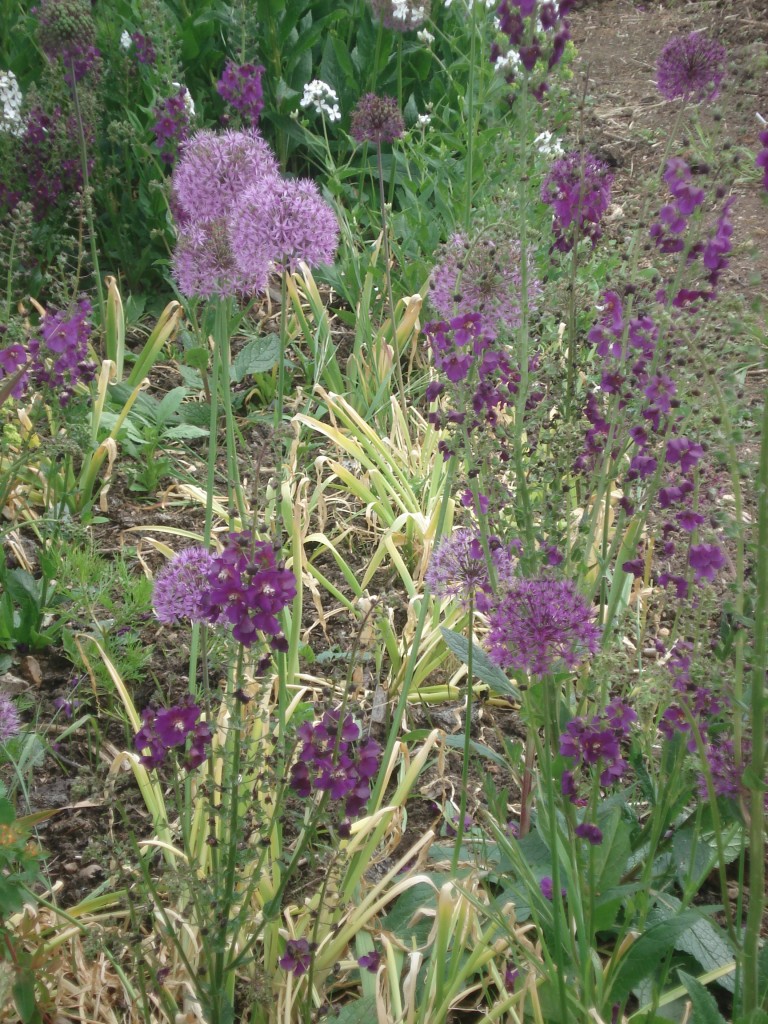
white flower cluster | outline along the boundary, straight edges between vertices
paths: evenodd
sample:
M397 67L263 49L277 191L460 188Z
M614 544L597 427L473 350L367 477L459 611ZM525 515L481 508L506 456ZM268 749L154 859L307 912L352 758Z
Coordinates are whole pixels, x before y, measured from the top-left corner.
M403 22L418 23L426 19L426 11L424 5L411 4L409 0L392 0L392 17Z
M341 117L337 94L327 83L317 79L305 85L303 96L300 102L300 106L306 108L313 107L315 111L326 115L330 121L338 121Z
M183 97L186 110L190 118L194 118L195 114L195 105L188 88L185 85L184 90L184 97ZM173 81L172 84L176 89L181 89L182 87L181 83Z
M418 115L417 119L417 123L419 127L426 128L431 124L432 118L430 114L427 113L425 114Z
M419 29L416 34L418 40L428 46L435 40L435 36L430 32L426 29Z
M513 46L506 54L499 57L494 65L495 69L500 73L504 75L517 70L522 64L518 51Z
M544 131L534 139L534 144L542 156L554 158L562 156L564 152L560 141L548 131Z
M0 130L9 132L16 136L22 135L24 130L24 123L21 116L22 94L15 75L12 71L0 71Z
M126 30L124 30L121 35L120 40L120 45L123 50L127 51L131 48L132 42L130 33Z

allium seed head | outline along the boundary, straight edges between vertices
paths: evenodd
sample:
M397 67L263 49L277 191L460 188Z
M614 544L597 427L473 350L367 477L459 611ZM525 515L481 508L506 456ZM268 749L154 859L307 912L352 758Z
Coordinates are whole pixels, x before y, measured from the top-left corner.
M376 144L384 142L392 142L403 135L405 128L404 120L395 99L390 97L381 97L373 93L368 93L359 100L352 114L350 133L357 142L362 143L367 141Z

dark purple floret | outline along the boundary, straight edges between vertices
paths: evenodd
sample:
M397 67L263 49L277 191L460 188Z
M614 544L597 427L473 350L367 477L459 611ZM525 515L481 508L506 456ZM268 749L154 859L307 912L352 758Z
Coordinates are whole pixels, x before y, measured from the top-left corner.
M381 961L381 953L374 950L358 958L357 963L360 968L374 974L376 974Z
M660 94L667 100L681 99L698 103L711 101L717 98L726 70L726 50L721 44L700 32L694 32L688 35L676 37L669 41L662 50L657 63L657 83Z
M725 565L726 559L722 550L717 544L703 544L691 545L689 556L689 564L693 568L696 582L706 579L712 581L719 570Z
M175 163L180 148L189 136L190 126L190 117L186 99L187 91L185 87L181 85L177 93L161 101L154 109L153 114L155 118L154 128L155 142L160 151L160 155L163 162L170 167Z
M148 66L154 66L156 62L156 53L151 38L139 31L134 31L130 36L135 48L136 59L138 63Z
M350 133L357 143L370 142L378 145L383 142L390 143L404 134L405 124L396 99L368 93L359 100L352 113Z
M179 704L170 708L157 709L149 707L142 712L142 725L135 737L134 743L142 764L151 768L159 767L164 761L169 750L178 747L184 747L190 741L183 764L189 770L196 768L206 759L208 746L212 737L208 724L201 720L202 711L189 696Z
M603 839L603 834L597 825L587 822L583 822L574 829L575 835L580 838L584 839L592 845L596 846L601 844Z
M280 968L291 973L296 977L300 977L308 971L315 946L305 938L287 940L285 954L277 961Z
M227 61L221 77L216 86L219 95L236 110L240 113L244 120L253 126L257 125L264 104L262 82L262 76L265 69L262 65L248 64L238 65L232 61Z

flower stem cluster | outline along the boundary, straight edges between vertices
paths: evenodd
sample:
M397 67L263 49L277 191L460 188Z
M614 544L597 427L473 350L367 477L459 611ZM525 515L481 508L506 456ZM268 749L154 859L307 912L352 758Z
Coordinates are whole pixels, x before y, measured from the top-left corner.
M357 817L364 809L370 796L370 782L378 771L381 749L378 743L370 737L361 742L361 730L350 714L340 719L340 711L326 711L318 721L301 723L297 731L301 744L296 761L291 770L290 785L299 796L306 798L314 791L327 792L332 801L344 801L344 813L347 819Z
M629 741L632 723L638 720L634 710L621 700L616 699L610 702L604 711L587 719L578 716L569 722L559 741L560 755L572 761L570 768L563 773L561 784L562 792L574 805L585 806L588 802L582 792L589 785L579 785L584 775L590 777L583 782L588 783L591 779L593 772L597 772L600 787L606 789L619 782L629 766L621 754L621 745ZM587 828L583 837L592 842Z
M13 397L22 398L31 384L38 391L55 392L62 409L67 406L78 382L88 383L95 375L96 365L88 356L88 344L92 329L90 321L92 307L88 299L82 297L72 317L60 311L48 311L36 335L31 338L26 348L17 342L0 351L0 377L9 377L24 369L12 391Z
M154 127L155 143L160 151L160 159L170 168L176 161L180 148L189 136L190 118L186 87L180 86L175 94L160 101L155 107L153 113L155 120Z
M530 75L536 72L535 96L540 100L547 88L546 74L561 60L570 36L570 31L566 16L573 8L575 0L548 0L540 4L537 0L502 0L496 9L499 31L505 37L503 43L496 41L491 46L490 61L503 73L508 84L512 84L516 79L521 67Z
M265 69L262 65L247 64L239 65L232 61L227 61L223 73L216 86L218 94L234 109L239 112L245 123L256 126L264 105L262 82L262 75Z
M542 184L541 191L541 200L553 209L554 248L564 252L570 251L581 236L589 238L594 246L602 235L601 223L610 203L613 178L607 165L590 154L578 152L572 152L553 162Z

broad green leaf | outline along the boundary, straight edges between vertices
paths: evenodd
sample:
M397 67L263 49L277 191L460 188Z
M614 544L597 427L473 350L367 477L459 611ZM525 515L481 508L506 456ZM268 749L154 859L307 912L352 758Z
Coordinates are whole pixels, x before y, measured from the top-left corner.
M701 919L699 914L689 910L651 927L634 942L622 959L610 988L611 1002L621 1002L629 996L635 986L654 971L669 951L675 947L681 935L691 928Z
M606 818L600 817L598 823L603 833L603 841L594 852L598 894L617 887L621 878L627 870L631 847L630 840L630 825L623 819L619 807L614 807Z
M493 692L506 696L511 696L519 700L521 695L501 670L491 662L486 653L477 644L473 644L473 673L475 677L488 685ZM468 663L469 644L467 638L458 633L445 627L441 627L441 632L447 646L458 659L464 664Z
M693 1009L693 1019L696 1024L728 1024L720 1013L714 998L698 980L680 970L678 974L690 997Z
M706 917L700 916L690 929L681 935L675 943L675 948L692 956L706 972L714 971L734 961L734 952L727 939L726 933ZM661 898L661 902L650 912L648 921L652 924L671 919L679 913L681 905L680 901L666 892ZM735 974L731 973L719 978L718 983L728 991L733 992L735 985Z
M246 344L237 354L234 358L230 370L230 377L235 383L239 383L247 377L257 373L269 372L279 361L280 340L277 335L272 334L261 338L254 339Z
M156 421L158 425L163 425L169 422L177 412L183 401L188 396L188 390L182 386L178 386L166 394L160 402L155 411Z
M377 1019L376 1010L376 998L374 994L362 997L344 1005L334 1013L333 1019L336 1024L370 1024Z
M472 751L482 757L489 759L503 768L507 769L508 765L507 761L495 751L484 744L471 740L470 747ZM459 749L463 749L464 745L464 733L454 734L446 735L445 742L447 746Z

